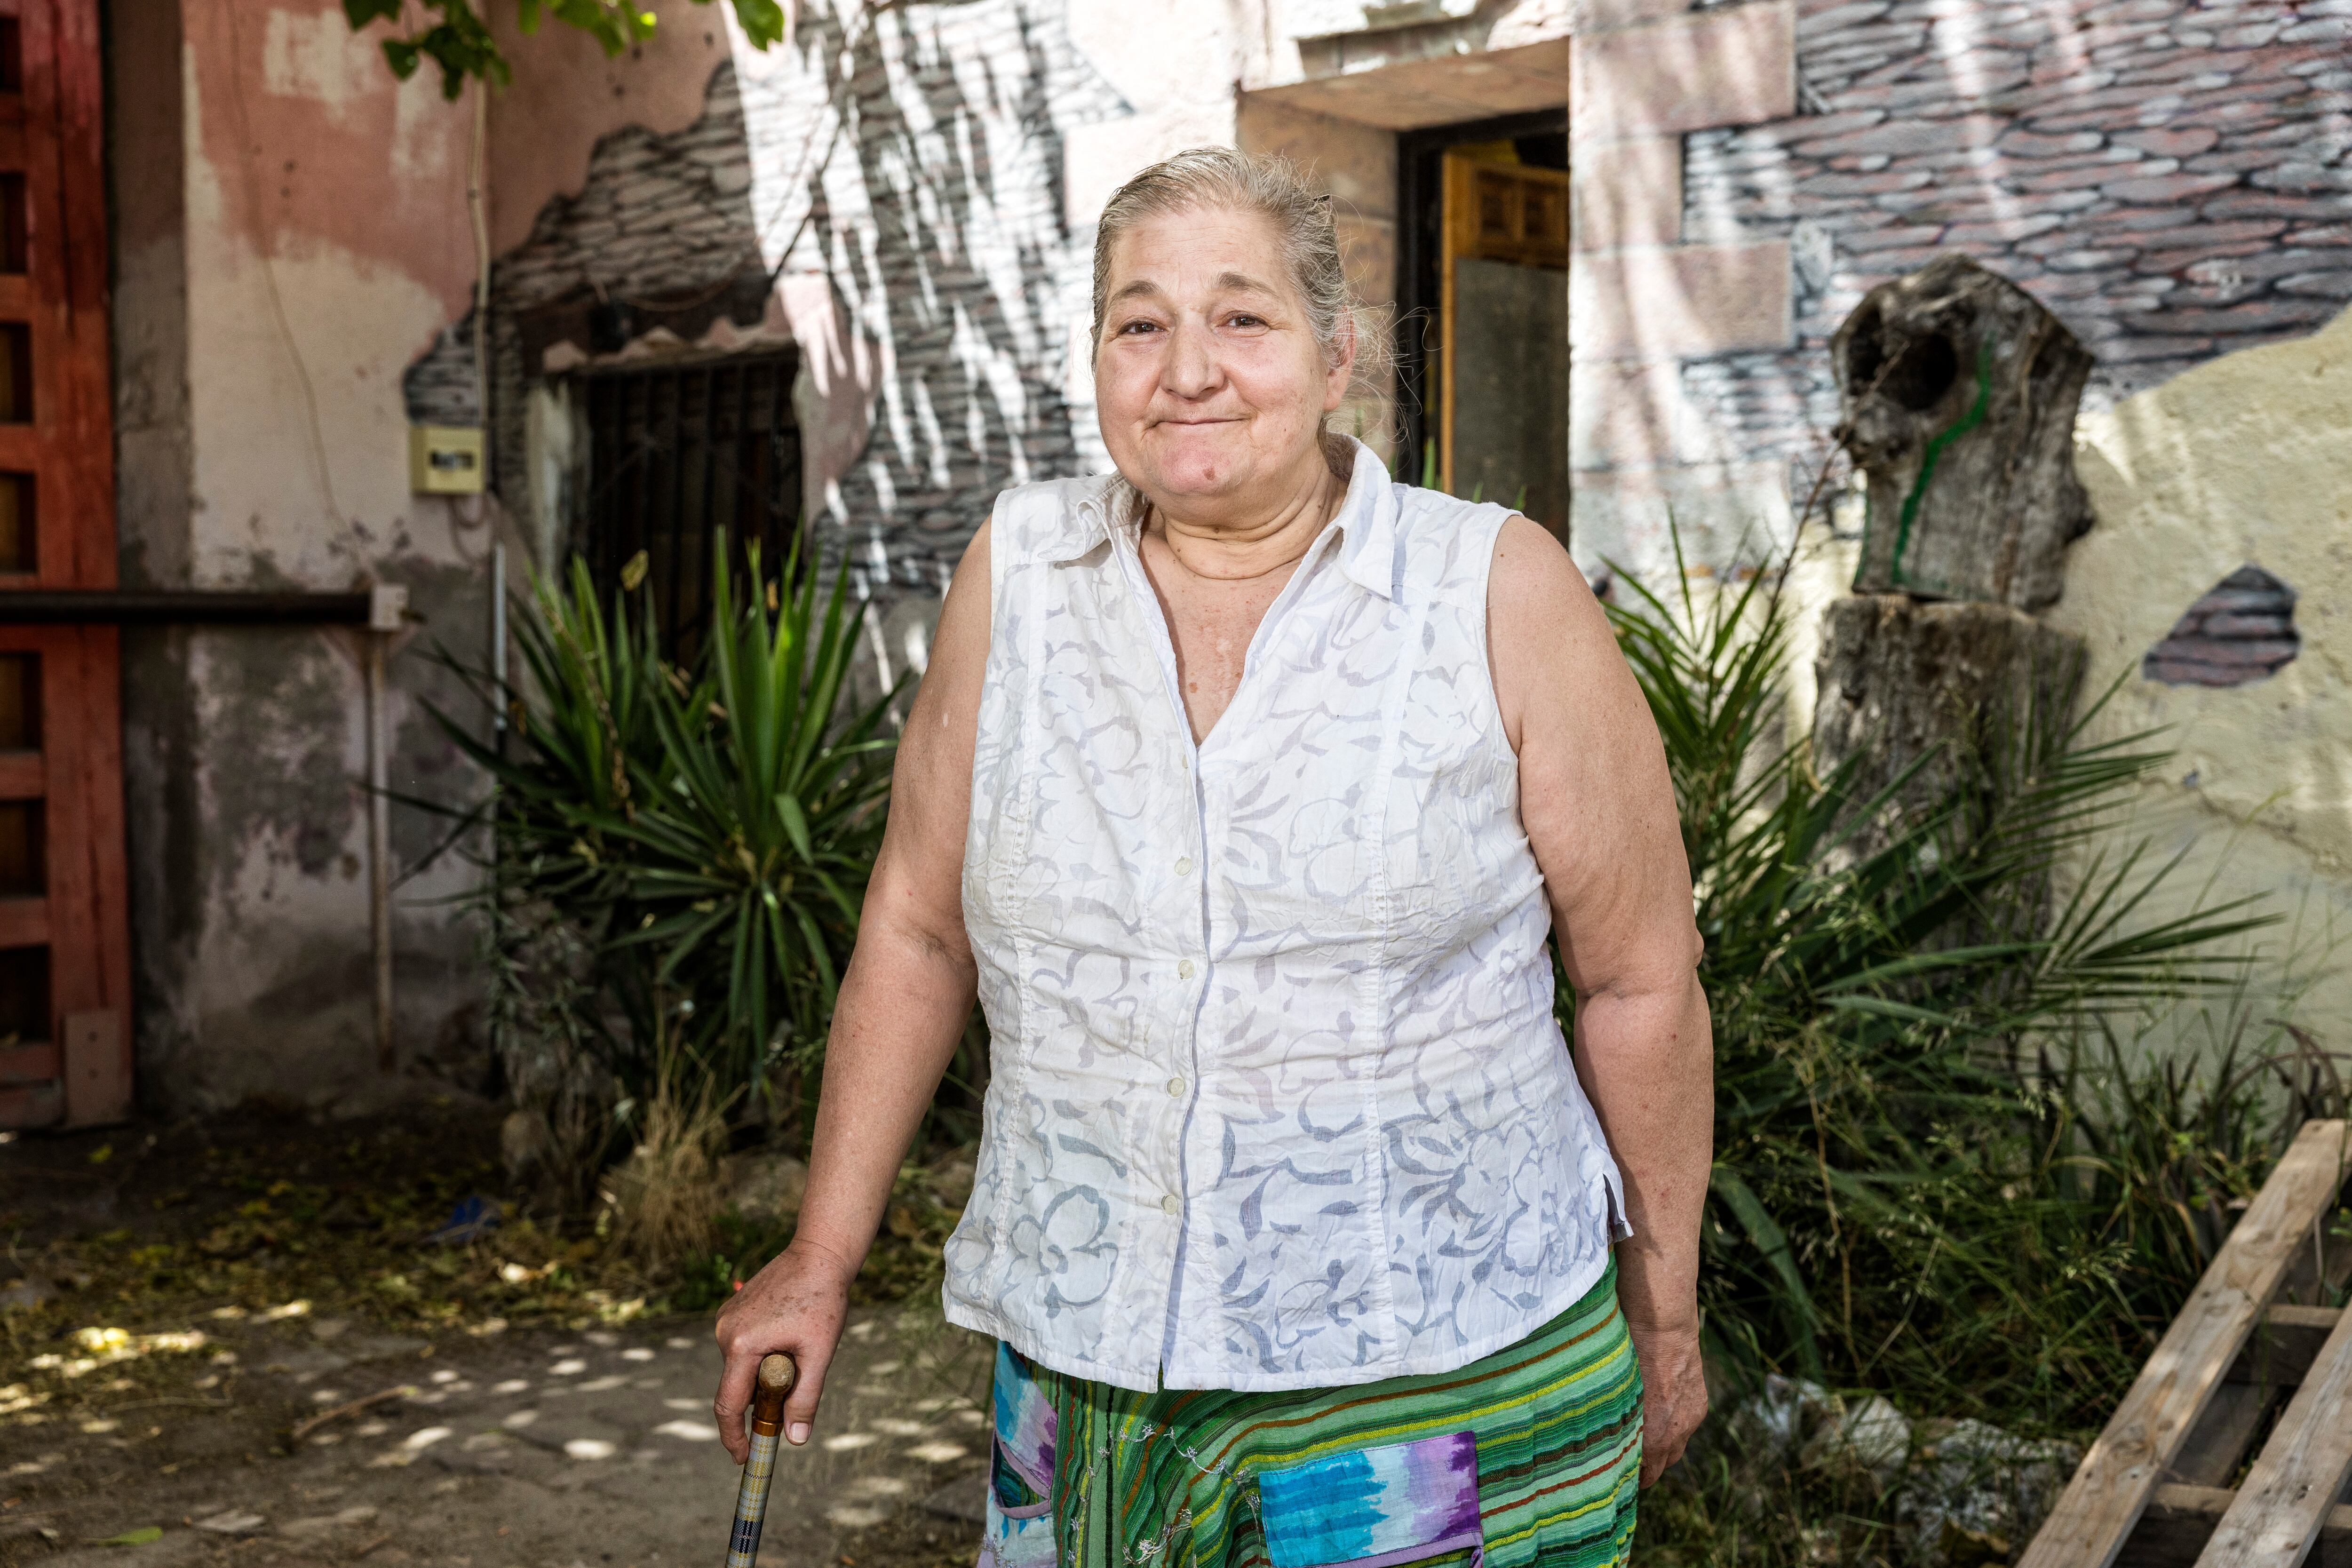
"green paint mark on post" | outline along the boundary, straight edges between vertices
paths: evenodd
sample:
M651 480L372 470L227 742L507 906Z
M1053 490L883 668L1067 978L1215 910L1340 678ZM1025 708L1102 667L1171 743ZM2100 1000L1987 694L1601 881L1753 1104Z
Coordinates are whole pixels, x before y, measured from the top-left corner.
M1990 406L1992 346L1989 338L1980 342L1977 371L1977 395L1970 407L1958 420L1930 439L1925 451L1919 474L1902 504L1898 530L1890 569L1890 582L1897 587L1908 584L1902 566L1916 512L1932 476L1941 451L1953 441L1980 424Z

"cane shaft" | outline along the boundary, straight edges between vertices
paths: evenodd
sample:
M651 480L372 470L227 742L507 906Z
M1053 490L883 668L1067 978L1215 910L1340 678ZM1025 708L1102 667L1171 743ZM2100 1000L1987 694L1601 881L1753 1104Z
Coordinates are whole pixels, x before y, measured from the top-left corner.
M764 1356L756 1373L751 1426L751 1452L742 1474L730 1541L727 1568L753 1568L779 1443L785 1401L797 1377L797 1366L789 1355L780 1353Z
M742 1473L727 1560L727 1568L753 1568L756 1557L779 1440L773 1431L762 1434L755 1428L751 1442L751 1455Z

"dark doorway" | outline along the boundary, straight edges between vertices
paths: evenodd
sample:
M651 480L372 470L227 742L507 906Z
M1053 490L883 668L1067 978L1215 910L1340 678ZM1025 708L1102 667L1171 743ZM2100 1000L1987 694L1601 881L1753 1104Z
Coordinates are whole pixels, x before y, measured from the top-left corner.
M1565 109L1408 132L1400 135L1400 323L1398 360L1402 468L1423 482L1517 507L1565 536L1567 521L1567 140Z
M572 539L607 600L637 554L644 553L646 598L672 656L698 642L709 618L712 543L722 528L739 571L756 544L764 575L779 574L799 531L802 496L801 446L791 402L798 356L788 352L688 364L602 370L582 375L578 388L588 437L587 482L579 488Z

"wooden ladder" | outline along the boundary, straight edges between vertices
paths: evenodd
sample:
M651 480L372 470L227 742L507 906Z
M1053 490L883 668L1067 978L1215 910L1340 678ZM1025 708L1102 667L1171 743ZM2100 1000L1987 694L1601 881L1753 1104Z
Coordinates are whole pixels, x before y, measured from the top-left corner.
M2352 1274L2352 1239L2326 1235L2352 1173L2352 1121L2308 1121L2231 1232L2023 1556L2018 1568L2290 1568L2299 1563L2352 1568L2352 1311L2305 1303L2329 1301ZM2255 1436L2284 1399L2286 1405L2239 1487L2231 1489Z

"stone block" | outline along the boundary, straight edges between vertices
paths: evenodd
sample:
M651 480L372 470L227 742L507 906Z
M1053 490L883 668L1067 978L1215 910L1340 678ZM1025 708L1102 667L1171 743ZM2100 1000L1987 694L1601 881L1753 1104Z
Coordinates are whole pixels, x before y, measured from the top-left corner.
M1573 0L1570 6L1571 34L1584 34L1637 25L1686 13L1691 9L1690 0Z
M1933 174L1927 171L1890 169L1870 174L1817 175L1803 181L1801 194L1808 198L1855 195L1865 196L1922 189L1935 183Z
M1765 121L1788 117L1795 111L1795 13L1793 0L1756 1L1577 37L1571 46L1570 134L1579 142Z
M1679 136L1660 136L1597 143L1580 151L1571 171L1571 244L1579 250L1614 249L1628 246L1667 245L1680 238L1683 207L1682 142Z
M1317 184L1330 194L1341 211L1363 216L1393 217L1397 178L1395 136L1368 125L1304 110L1265 93L1244 93L1239 97L1234 142L1246 152L1280 154L1307 170Z
M2116 132L2114 141L2161 157L2182 158L2207 152L2215 146L2220 139L2218 132L2209 128L2189 128L2181 130L2144 129Z
M1687 413L1678 371L1674 365L1603 362L1578 368L1570 377L1570 464L1579 470L1648 468L1675 462L1680 455L1679 428Z
M1618 567L1654 587L1672 584L1677 543L1699 577L1757 563L1786 546L1790 522L1785 465L1778 463L1704 464L1580 474L1571 495L1571 553L1589 579L1601 584Z
M2007 246L2058 228L2066 221L2060 216L2044 214L1976 224L1956 225L1944 235L1946 244L1966 247Z
M2058 134L2042 134L2022 130L2011 130L2000 136L1997 144L2000 151L2012 157L2035 160L2084 153L2097 150L2106 140L2099 132L2092 131Z
M1580 255L1572 261L1570 281L1570 333L1572 352L1577 360L1662 360L1750 349L1785 348L1792 345L1790 258L1785 240L1756 244L1692 246Z
M2200 174L2177 172L2117 179L2100 187L2114 199L2135 203L2185 203L2237 184L2237 175L2227 173Z
M1802 156L1822 157L1851 153L1895 154L1947 151L1957 148L1991 146L1999 137L2005 151L2008 143L2001 134L2008 121L1977 114L1952 121L1889 120L1841 132L1807 135L1803 140L1791 142L1791 150ZM1801 122L1807 132L1814 129L1813 121Z

